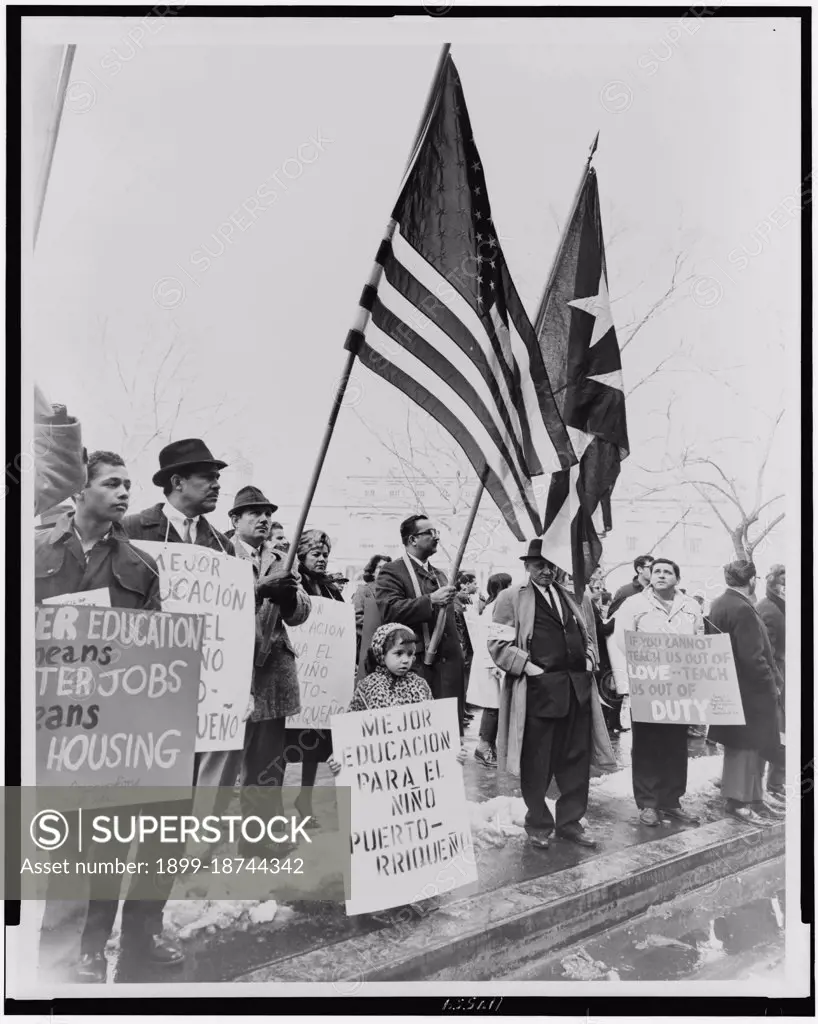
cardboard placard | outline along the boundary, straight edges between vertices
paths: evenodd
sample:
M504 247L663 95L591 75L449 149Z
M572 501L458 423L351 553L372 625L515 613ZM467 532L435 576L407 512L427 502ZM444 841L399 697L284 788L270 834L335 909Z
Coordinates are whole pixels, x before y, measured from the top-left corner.
M346 904L347 914L354 915L413 903L477 880L477 869L461 767L456 760L460 747L456 697L335 716L332 721L334 755L343 765L335 781L351 789L351 895Z
M192 780L204 617L200 615L67 605L36 608L36 745L38 786L189 786Z
M311 596L311 612L306 622L296 627L286 627L295 652L300 691L301 711L287 718L287 728L329 729L332 716L345 713L354 693L356 639L354 609L351 605L328 598Z
M244 717L250 698L255 636L255 606L254 583L251 563L199 545L175 544L139 540L130 542L153 557L160 572L160 596L163 610L205 614L196 745L196 752L239 749L243 746L245 726Z
M667 633L653 633L625 631L625 652L631 697L632 721L675 724L744 725L745 721L733 655L729 635L690 636Z

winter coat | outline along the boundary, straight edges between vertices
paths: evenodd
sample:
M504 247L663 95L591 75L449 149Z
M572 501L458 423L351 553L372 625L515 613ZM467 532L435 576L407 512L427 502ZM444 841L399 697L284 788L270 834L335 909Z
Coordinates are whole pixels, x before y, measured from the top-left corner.
M763 754L774 755L779 746L778 699L778 676L767 630L758 612L749 599L734 589L729 589L714 601L707 619L717 630L729 634L735 662L746 725L714 725L709 727L708 738L731 748L755 750Z
M38 604L48 598L103 588L108 589L111 607L132 609L161 610L158 568L154 560L144 552L138 551L130 544L121 527L114 523L108 537L100 541L85 555L73 525L73 514L64 514L51 530L35 534L35 600Z
M355 613L357 643L359 651L364 621L365 604L367 599L374 596L374 581L360 583L353 596L352 601Z
M324 597L343 602L344 598L340 587L330 578L323 574L315 574L306 569L302 562L298 564L298 571L301 576L301 584L306 593L310 595Z
M86 472L83 457L80 422L70 417L70 423L54 423L46 420L35 423L33 444L35 479L35 516L45 512L83 488Z
M254 707L250 720L255 722L281 718L295 714L300 710L300 690L298 681L295 652L285 626L297 626L306 621L311 611L310 598L300 586L297 592L294 610L282 619L279 607L268 599L256 599L256 623L253 673L251 690L254 700ZM243 544L237 537L234 542L236 557L251 561L255 581L269 572L282 559L267 541L262 545L258 569Z
M434 632L439 609L432 604L430 595L447 584L447 575L429 564L412 563L421 592L421 598L416 597L412 581L403 558L399 558L383 565L376 581L375 594L379 623L399 622L413 629L417 637L415 669L427 679L436 698L455 696L462 701L464 694L464 661L456 624L453 602L446 607L444 629L433 666L424 666L425 642L423 625L427 626L430 638ZM370 639L365 634L362 638L362 652Z
M161 502L138 513L125 517L122 525L129 539L175 543L184 543L181 537L162 511L165 502ZM196 545L224 552L229 555L235 555L234 547L231 541L212 526L204 516L200 516L197 523Z
M506 673L501 693L497 744L500 767L518 777L520 773L520 760L526 715L528 677L524 673L533 632L536 612L535 588L530 581L522 585L513 586L501 592L494 603L491 629L488 644L491 656L497 666ZM576 619L587 657L596 668L592 641L587 630L581 609L569 591L554 583ZM555 695L556 702L567 704L572 683L571 674L553 672L554 680L565 693ZM595 685L589 680L590 689L598 701Z
M767 629L777 669L783 682L785 675L785 600L776 593L768 588L766 593L766 597L757 604L756 609Z

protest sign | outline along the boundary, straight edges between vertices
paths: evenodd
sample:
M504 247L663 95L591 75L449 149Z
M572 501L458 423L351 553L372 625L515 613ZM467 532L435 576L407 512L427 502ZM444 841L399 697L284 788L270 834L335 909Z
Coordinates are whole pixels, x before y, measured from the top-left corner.
M625 631L625 652L631 695L631 712L633 721L675 724L744 725L745 721L731 645L728 635L695 636Z
M343 766L336 778L337 785L351 787L351 891L345 907L350 916L416 902L477 880L477 871L461 768L456 759L460 746L456 697L389 708L336 715L332 721L334 755Z
M111 607L110 594L109 588L104 587L93 590L60 595L55 597L44 599L41 603L46 605L67 604L82 606Z
M201 615L64 605L36 608L36 749L38 786L189 786L192 780L202 643L205 621Z
M300 694L301 712L287 718L287 728L304 728L329 729L332 716L346 712L354 691L356 638L354 610L351 605L328 598L310 596L311 612L307 622L295 627L287 627L295 652Z
M160 574L160 598L164 610L205 614L196 747L197 752L238 749L243 746L245 725L244 716L249 702L253 663L255 632L255 607L254 584L251 563L202 546L174 544L138 540L130 542L155 558Z

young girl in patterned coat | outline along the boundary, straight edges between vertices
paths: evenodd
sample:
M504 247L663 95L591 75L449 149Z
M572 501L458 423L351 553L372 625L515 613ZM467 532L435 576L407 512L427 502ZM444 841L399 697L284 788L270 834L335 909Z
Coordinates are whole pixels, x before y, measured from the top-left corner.
M352 712L393 707L432 700L433 696L428 683L411 669L415 658L415 634L411 628L395 622L381 625L373 635L369 653L376 666L375 670L360 681L356 688L348 710ZM342 764L332 755L327 762L333 774L338 774ZM457 756L459 763L463 764L467 754L464 746Z

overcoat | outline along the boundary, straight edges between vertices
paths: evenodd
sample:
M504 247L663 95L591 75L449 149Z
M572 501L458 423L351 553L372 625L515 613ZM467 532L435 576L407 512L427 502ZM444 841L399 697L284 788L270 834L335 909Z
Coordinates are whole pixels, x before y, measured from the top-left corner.
M161 502L138 513L125 517L122 525L129 539L175 543L184 543L181 537L162 511L165 502ZM231 556L235 555L233 543L223 534L214 528L204 516L199 516L195 545L223 551Z
M400 558L383 565L375 583L375 603L381 623L399 622L413 629L417 638L416 671L427 679L436 699L454 696L464 700L464 661L456 624L453 603L446 607L445 625L434 666L424 666L425 641L423 626L427 626L430 636L434 631L438 610L432 603L429 595L447 584L446 574L427 563L423 566L413 563L422 596L417 598L405 562ZM365 658L371 636L364 627L360 654ZM372 616L365 625L371 625L376 616Z
M495 602L489 642L489 651L496 665L505 672L501 693L497 745L500 767L516 777L520 775L520 759L525 724L527 696L527 678L524 673L533 632L536 608L534 585L530 581L500 592ZM553 718L567 715L571 687L577 688L575 676L586 676L587 696L592 705L592 764L601 770L608 771L615 767L615 759L602 719L597 687L590 673L553 672L540 677L542 684L553 688ZM586 627L583 612L571 593L564 588L554 584L575 616L587 655L595 669L597 664L592 639Z
M708 616L709 622L719 631L729 634L735 662L745 720L745 726L711 725L708 731L708 739L722 743L727 747L753 750L773 756L779 747L778 710L778 675L767 630L759 614L748 598L734 589L730 589L714 600Z

